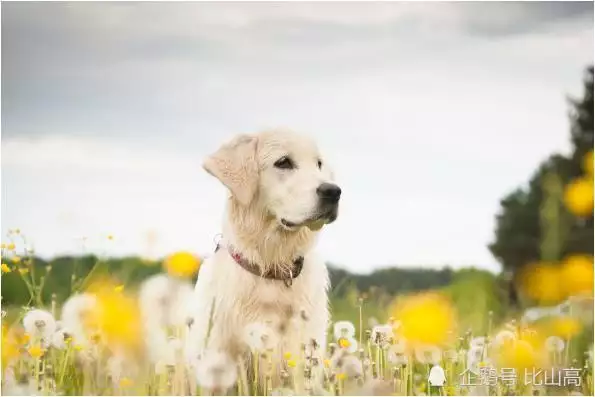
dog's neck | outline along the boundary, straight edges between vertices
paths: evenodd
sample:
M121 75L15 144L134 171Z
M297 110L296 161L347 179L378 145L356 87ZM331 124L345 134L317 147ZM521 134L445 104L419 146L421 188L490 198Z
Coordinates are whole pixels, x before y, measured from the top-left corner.
M317 234L304 226L295 231L286 230L271 216L257 207L258 203L253 203L249 206L243 206L232 197L228 200L223 228L223 235L226 242L232 245L244 258L260 267L263 273L275 268L286 272L297 258L304 255L312 246L315 242Z

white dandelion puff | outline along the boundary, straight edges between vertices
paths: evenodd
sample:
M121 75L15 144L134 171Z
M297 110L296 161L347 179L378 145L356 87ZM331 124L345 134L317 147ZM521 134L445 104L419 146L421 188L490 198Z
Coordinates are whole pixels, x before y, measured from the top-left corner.
M470 346L473 347L485 347L486 343L486 338L482 336L480 337L474 337L470 342Z
M334 336L336 341L342 338L354 338L356 330L354 324L348 321L339 321L334 324Z
M479 366L483 359L483 355L484 349L480 346L472 346L467 353L467 369L476 375L479 374Z
M236 365L228 355L220 351L214 351L206 351L196 367L196 375L197 381L202 388L217 393L224 393L235 384L237 377L237 369Z
M61 350L65 349L67 347L68 339L71 338L71 332L66 328L62 328L58 330L52 335L51 341L51 345L55 348Z
M41 341L44 346L47 347L51 344L52 337L56 330L56 322L52 314L44 310L34 309L26 314L23 319L23 325L26 331L34 341Z
M244 329L242 339L249 347L253 351L264 351L273 349L277 346L279 338L276 332L269 326L263 323L255 322L247 325Z
M563 351L565 347L565 343L564 340L557 336L550 336L545 340L546 349L551 352L558 352L558 353Z
M363 376L363 366L361 361L356 357L352 355L348 355L343 358L340 368L340 373L344 373L347 378L355 378Z
M382 346L387 346L390 342L393 336L393 327L387 324L382 324L384 325L379 325L375 326L372 330L371 337L372 343Z
M61 323L63 328L67 328L71 333L70 335L73 339L73 343L84 347L88 346L89 338L87 334L88 330L85 329L85 320L96 306L97 302L96 296L86 293L72 295L69 299L67 299L62 308Z
M405 354L405 350L401 350L398 346L394 345L392 345L388 348L387 353L387 358L390 363L397 366L407 365L408 363L408 358Z
M515 341L517 338L515 333L507 329L499 331L494 338L493 344L496 348L502 346L507 343Z
M441 349L436 346L432 345L423 345L415 348L414 353L415 353L415 357L417 361L423 364L437 364L441 361L442 353Z

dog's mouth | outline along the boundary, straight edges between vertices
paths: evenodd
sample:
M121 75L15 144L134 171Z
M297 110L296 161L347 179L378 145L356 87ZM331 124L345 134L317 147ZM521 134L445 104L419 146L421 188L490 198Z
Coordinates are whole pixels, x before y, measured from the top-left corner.
M280 222L282 226L289 230L295 230L301 227L307 227L313 231L317 231L321 229L325 224L329 224L335 221L337 217L337 211L335 210L323 213L317 214L302 221L296 222L290 221L284 218L281 219Z

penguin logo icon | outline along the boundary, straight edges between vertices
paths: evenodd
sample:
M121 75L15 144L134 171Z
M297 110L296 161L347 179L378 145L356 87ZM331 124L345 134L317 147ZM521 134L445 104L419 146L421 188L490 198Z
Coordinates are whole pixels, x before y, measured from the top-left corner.
M431 386L443 386L446 381L445 373L442 367L438 365L434 365L431 369L430 371L428 380Z

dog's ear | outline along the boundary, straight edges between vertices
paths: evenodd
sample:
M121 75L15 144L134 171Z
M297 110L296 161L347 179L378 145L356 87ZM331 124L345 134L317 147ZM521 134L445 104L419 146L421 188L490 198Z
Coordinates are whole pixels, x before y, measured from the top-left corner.
M231 192L234 197L241 203L245 205L250 204L257 191L259 170L256 158L257 138L249 135L239 135L228 143L224 144L221 148L211 155L206 158L203 164L203 168L209 173L221 181Z

